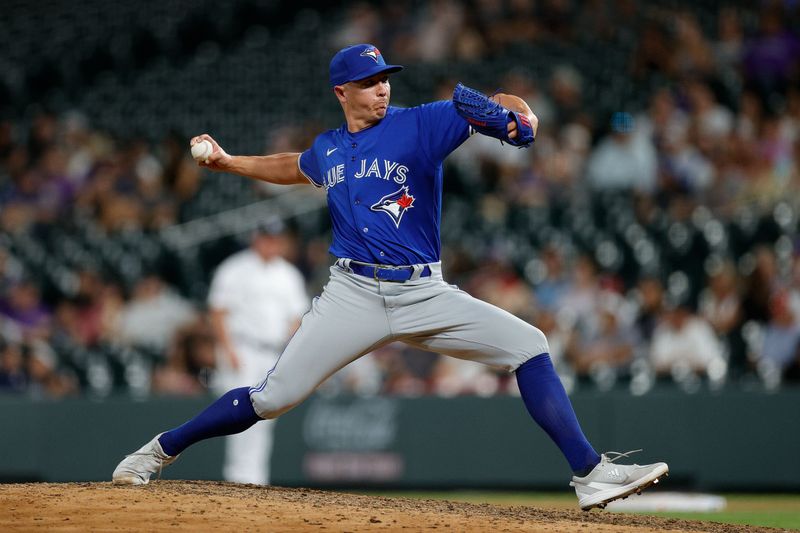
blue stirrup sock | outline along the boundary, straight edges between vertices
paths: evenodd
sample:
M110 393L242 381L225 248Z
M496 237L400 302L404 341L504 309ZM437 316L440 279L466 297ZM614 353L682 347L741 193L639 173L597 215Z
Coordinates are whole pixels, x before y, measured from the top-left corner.
M522 398L529 413L542 429L546 432L559 448L569 463L575 475L581 477L587 475L600 461L600 457L583 434L570 401L553 365L549 354L545 353L526 361L515 371Z
M262 419L255 412L249 396L249 387L242 387L229 391L196 416L179 427L164 433L159 437L159 442L167 455L174 456L180 453L188 447L195 443L208 438L239 433L247 429Z

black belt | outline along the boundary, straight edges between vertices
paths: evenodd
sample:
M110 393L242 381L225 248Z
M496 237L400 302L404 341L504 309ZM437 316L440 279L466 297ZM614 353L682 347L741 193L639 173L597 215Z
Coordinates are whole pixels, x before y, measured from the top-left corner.
M351 261L346 265L341 259L336 264L341 268L351 271L356 274L379 281L398 282L404 282L408 281L414 276L415 266L397 266L369 264ZM427 277L431 276L432 272L429 265L424 265L418 277Z

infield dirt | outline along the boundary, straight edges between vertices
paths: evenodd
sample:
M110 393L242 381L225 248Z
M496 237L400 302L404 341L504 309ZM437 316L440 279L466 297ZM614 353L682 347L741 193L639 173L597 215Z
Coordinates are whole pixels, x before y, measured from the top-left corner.
M0 531L257 531L280 532L311 531L349 532L402 531L505 532L674 532L747 533L781 531L776 529L689 521L595 511L589 512L540 509L540 508L368 496L314 490L256 486L204 481L172 481L160 480L143 487L121 487L106 483L60 483L0 484Z

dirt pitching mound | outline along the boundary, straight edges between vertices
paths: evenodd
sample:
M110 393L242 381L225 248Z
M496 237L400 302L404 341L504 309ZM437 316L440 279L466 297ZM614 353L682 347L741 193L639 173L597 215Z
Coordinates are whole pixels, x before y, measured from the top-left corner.
M143 487L121 487L106 483L41 483L0 485L0 531L168 531L311 531L354 532L440 530L458 532L648 532L679 531L725 533L776 532L776 529L727 525L602 512L569 511L428 500L366 496L314 490L256 486L204 481L172 481L160 480Z

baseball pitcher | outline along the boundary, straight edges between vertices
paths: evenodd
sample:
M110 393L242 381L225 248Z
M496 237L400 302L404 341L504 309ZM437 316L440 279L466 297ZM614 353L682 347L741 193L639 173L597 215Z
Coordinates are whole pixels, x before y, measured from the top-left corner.
M341 127L320 134L307 151L260 156L230 156L208 134L192 138L191 145L209 141L214 150L201 164L212 170L228 172L277 184L310 184L326 191L333 229L330 251L337 259L330 269L330 279L275 364L254 386L233 389L182 426L160 434L120 463L112 475L114 483L146 484L152 474L174 461L186 448L202 439L241 432L262 420L276 418L304 400L327 377L354 360L386 343L399 340L418 348L487 364L515 374L527 410L563 453L573 472L572 483L582 510L599 507L652 485L668 472L668 464L626 465L615 461L628 454L596 452L585 437L548 354L548 342L540 330L498 308L474 298L443 280L440 259L440 224L444 158L476 132L520 148L532 146L539 122L526 103L513 95L499 94L489 97L458 83L451 99L403 109L390 106L390 76L404 67L387 64L378 48L368 43L342 48L330 62L330 88L342 107L345 121Z

